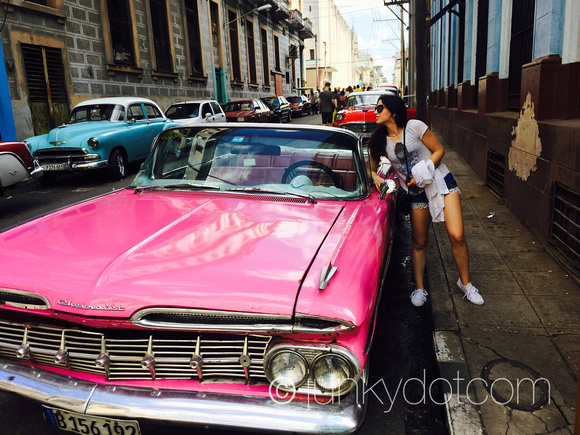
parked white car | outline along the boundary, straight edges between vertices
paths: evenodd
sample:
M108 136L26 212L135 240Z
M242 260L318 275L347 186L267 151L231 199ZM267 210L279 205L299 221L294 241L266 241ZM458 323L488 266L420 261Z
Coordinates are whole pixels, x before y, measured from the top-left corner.
M226 117L224 111L217 101L213 100L200 100L198 101L190 101L177 103L170 106L165 112L165 116L176 122L186 125L193 125L206 122L226 122Z

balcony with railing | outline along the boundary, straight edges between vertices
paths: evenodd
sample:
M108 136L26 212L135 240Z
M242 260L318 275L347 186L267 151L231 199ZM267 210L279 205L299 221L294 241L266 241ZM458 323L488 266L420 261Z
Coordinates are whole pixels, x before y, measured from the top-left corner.
M269 0L272 1L276 6L275 5L276 10L272 9L273 14L275 18L282 20L286 19L290 16L289 1L290 0Z
M300 30L303 28L303 24L302 15L300 11L296 9L295 9L291 11L290 12L288 20L287 18L288 25L291 30Z
M314 30L313 28L313 24L309 18L304 18L303 21L303 28L299 30L299 36L303 39L314 38L315 36Z

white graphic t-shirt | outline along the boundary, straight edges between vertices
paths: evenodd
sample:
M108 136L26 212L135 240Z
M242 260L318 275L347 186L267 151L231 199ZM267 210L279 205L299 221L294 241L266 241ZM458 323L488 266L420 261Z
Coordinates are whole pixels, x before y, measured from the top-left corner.
M387 157L393 166L401 182L401 186L407 191L407 163L405 163L405 155L403 145L403 140L406 147L409 171L420 161L428 160L432 153L430 149L425 146L421 140L428 128L426 124L419 120L409 120L401 137L399 142L395 142L387 137L386 144L386 153ZM444 178L449 172L448 168L441 162L438 168ZM421 193L424 189L419 190Z

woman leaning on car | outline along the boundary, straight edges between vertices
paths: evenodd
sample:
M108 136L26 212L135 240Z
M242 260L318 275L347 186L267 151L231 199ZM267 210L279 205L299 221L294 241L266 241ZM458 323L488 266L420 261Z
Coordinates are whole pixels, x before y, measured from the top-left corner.
M411 206L412 251L411 256L416 287L410 297L414 306L422 306L428 297L424 285L424 274L429 225L431 221L444 222L451 245L452 253L459 275L457 286L471 303L482 305L484 301L477 288L472 285L469 278L469 257L467 244L464 235L463 220L460 202L460 191L450 171L441 161L444 155L444 148L426 124L418 120L407 120L405 104L401 98L394 95L385 94L380 96L375 111L376 122L379 126L370 139L369 145L371 160L372 176L378 191L383 180L377 173L381 156L386 156L392 165L401 182L401 186L409 195Z

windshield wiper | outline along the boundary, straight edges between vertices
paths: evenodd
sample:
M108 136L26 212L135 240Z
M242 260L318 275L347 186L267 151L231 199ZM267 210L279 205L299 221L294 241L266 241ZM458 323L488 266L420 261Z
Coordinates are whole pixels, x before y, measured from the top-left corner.
M302 198L307 199L310 204L316 204L316 199L312 195L293 192L284 190L268 189L261 188L257 187L241 187L237 188L230 188L225 190L228 191L240 192L255 193L262 193L284 195L290 195Z
M179 184L158 185L154 185L142 186L134 187L134 192L137 193L147 190L152 190L161 189L159 190L168 189L203 189L220 190L219 186L203 184L191 183L177 183Z

